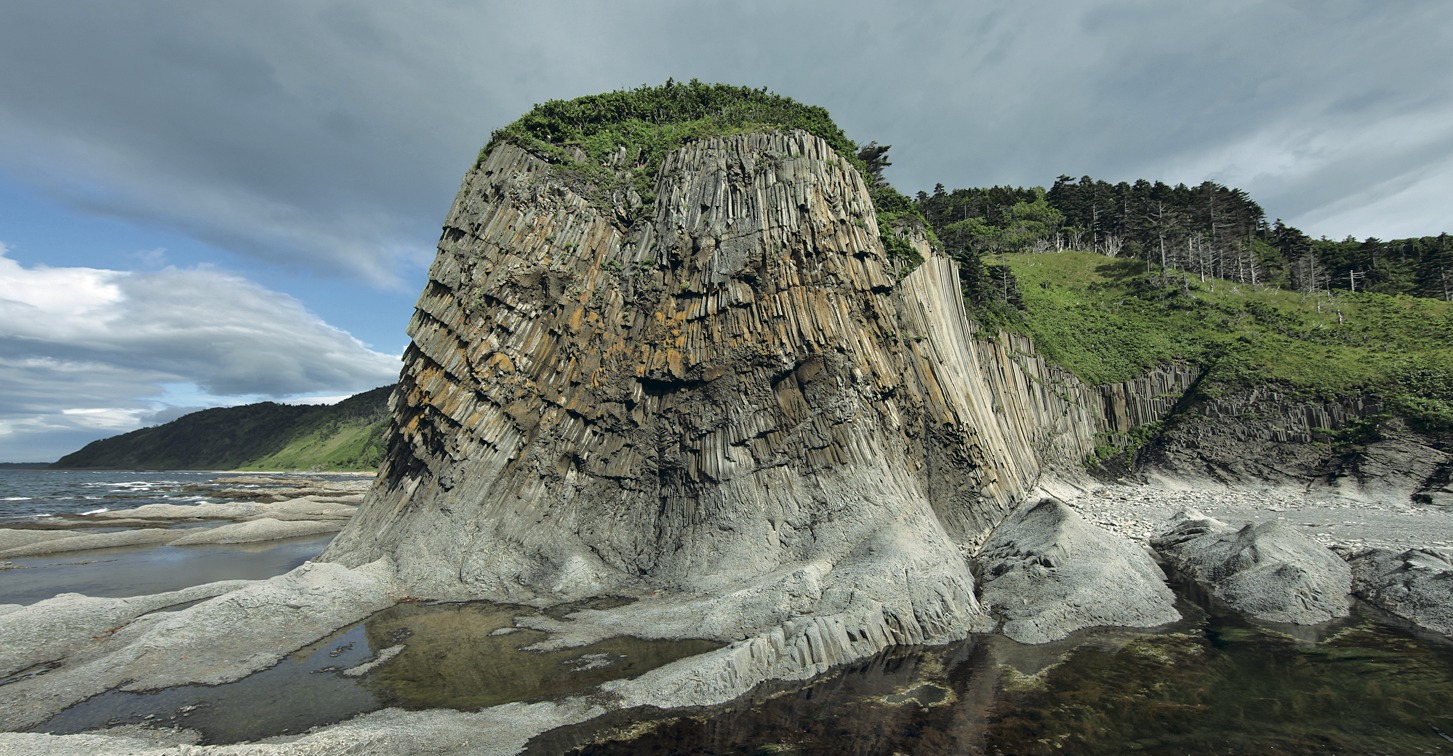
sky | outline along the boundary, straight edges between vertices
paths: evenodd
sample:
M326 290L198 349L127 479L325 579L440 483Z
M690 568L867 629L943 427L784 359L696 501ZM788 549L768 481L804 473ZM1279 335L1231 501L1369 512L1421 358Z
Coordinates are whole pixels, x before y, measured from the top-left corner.
M934 186L1049 185L1061 174L1117 181L1216 182L1246 189L1267 212L1315 236L1399 238L1453 231L1449 200L1453 195L1453 3L1437 0L970 2L620 0L615 2L533 2L254 0L243 2L61 0L5 3L0 22L0 461L51 461L96 439L169 420L196 409L261 401L326 402L396 380L406 327L459 180L491 133L542 101L691 78L766 88L828 110L852 140L893 145L887 179L908 195Z

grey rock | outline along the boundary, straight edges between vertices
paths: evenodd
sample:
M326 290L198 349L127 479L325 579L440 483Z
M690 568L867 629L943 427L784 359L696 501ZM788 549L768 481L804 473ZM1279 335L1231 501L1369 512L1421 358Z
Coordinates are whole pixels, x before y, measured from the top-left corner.
M1152 546L1180 573L1231 607L1254 618L1276 622L1305 625L1316 624L1348 615L1352 575L1347 565L1330 550L1282 523L1247 524L1238 530L1216 520L1191 515L1164 533L1151 539Z
M1212 398L1194 398L1176 409L1176 422L1168 424L1143 455L1141 473L1151 480L1193 482L1201 486L1244 488L1293 485L1300 489L1367 501L1409 502L1443 499L1439 494L1453 456L1399 418L1382 420L1354 452L1332 443L1330 431L1345 430L1379 415L1384 409L1369 397L1356 395L1325 403L1307 401L1280 393L1274 386L1259 385Z
M45 540L37 540L0 551L0 556L5 558L47 555L51 554L130 546L148 546L161 545L169 542L178 536L175 532L159 529L152 530L132 530L116 532L76 534L67 532L64 537Z
M1453 637L1453 565L1448 554L1430 549L1412 549L1400 552L1386 549L1369 549L1352 554L1348 560L1353 576L1353 591L1358 598L1427 629Z
M339 531L343 523L337 520L325 521L285 521L273 518L260 518L241 523L235 523L211 528L194 530L171 541L170 545L233 544L285 539Z
M20 529L0 529L0 553L41 542L71 537L73 534L62 531L34 530Z
M285 655L399 600L392 583L392 567L383 562L349 570L338 565L310 563L270 580L214 583L171 593L121 599L103 599L67 594L0 616L0 634L9 644L0 659L0 670L19 670L59 662L59 666L5 685L7 695L0 698L0 729L21 729L37 725L69 705L111 689L152 690L187 684L221 684L275 664ZM172 612L155 611L175 603L211 596L207 601Z
M1018 512L997 528L977 558L983 569L983 600L1004 619L1003 633L1023 643L1042 643L1057 640L1083 628L1104 625L1146 627L1177 621L1180 617L1174 608L1174 595L1164 583L1164 574L1142 547L1125 538L1097 528L1061 502L1047 498Z
M125 598L99 598L67 593L27 606L19 606L0 617L0 636L7 640L0 648L0 678L28 668L58 661L79 649L96 644L97 638L109 638L120 628L142 616L170 606L214 597L247 586L249 581L221 581L165 593Z

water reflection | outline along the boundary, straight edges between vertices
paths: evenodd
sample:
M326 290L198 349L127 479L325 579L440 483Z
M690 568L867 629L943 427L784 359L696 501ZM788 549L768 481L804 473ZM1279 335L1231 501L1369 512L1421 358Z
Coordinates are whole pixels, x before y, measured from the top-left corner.
M770 683L723 707L672 711L632 710L543 734L529 744L534 753L959 753L1008 754L1089 753L1433 753L1453 754L1453 705L1453 646L1381 622L1363 609L1348 621L1294 634L1185 608L1188 620L1159 633L1118 629L1087 632L1063 642L1030 648L999 636L983 636L942 647L894 649L809 683ZM153 693L108 692L63 712L37 730L69 733L132 722L196 729L207 743L229 743L303 731L384 707L475 709L509 701L529 701L580 694L608 679L635 676L670 661L715 647L705 642L657 643L621 637L578 649L541 653L523 650L545 634L514 628L514 618L534 612L526 607L474 604L400 604L294 653L272 668L220 687L186 686ZM368 669L384 650L401 647L396 656Z
M534 751L599 754L738 753L856 753L1115 754L1127 752L1181 754L1453 753L1453 744L1439 733L1453 733L1453 650L1445 643L1431 642L1363 615L1328 629L1321 642L1311 642L1231 617L1204 618L1161 634L1111 631L1081 635L1077 646L1025 647L999 637L977 638L943 648L892 651L808 685L770 689L724 708L661 717L644 727L652 712L633 712L536 738Z
M720 644L697 640L674 642L644 641L628 637L614 638L584 647L543 653L522 650L548 637L544 632L512 628L513 618L532 611L522 607L479 605L403 605L388 610L366 625L370 648L379 649L402 643L405 647L398 657L367 678L367 684L387 705L413 709L440 708L475 709L506 702L550 699L581 693L605 681L635 676L682 657L716 649Z
M112 691L70 707L34 730L67 734L131 723L198 730L206 744L222 744L300 732L386 707L475 709L512 701L531 701L582 693L605 681L638 675L670 661L716 648L721 644L695 640L668 642L615 638L585 647L544 653L523 650L546 637L542 632L513 629L513 618L537 613L528 607L480 603L459 604L399 604L289 655L275 666L231 683L215 686L183 686L147 693ZM401 645L403 650L374 668L365 667L385 650Z

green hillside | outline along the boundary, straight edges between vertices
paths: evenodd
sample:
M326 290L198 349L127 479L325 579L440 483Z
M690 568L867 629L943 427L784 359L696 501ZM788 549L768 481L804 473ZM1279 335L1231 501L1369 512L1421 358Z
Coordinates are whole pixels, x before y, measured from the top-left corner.
M1180 359L1201 365L1207 372L1199 390L1208 395L1258 383L1274 383L1290 394L1312 400L1329 400L1359 394L1371 396L1424 431L1436 434L1453 432L1453 303L1420 297L1358 292L1299 292L1195 277L1180 271L1164 271L1140 261L1080 251L1002 255L1020 306L996 305L992 319L1031 336L1045 356L1093 384L1127 380L1158 364Z
M388 425L387 401L392 385L364 392L333 405L284 405L271 402L199 411L165 424L96 441L56 462L52 467L74 469L180 469L299 470L373 470L382 462Z

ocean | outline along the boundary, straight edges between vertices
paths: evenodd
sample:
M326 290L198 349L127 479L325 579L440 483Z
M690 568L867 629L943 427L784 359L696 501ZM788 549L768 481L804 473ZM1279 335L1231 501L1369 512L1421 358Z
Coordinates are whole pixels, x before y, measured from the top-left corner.
M130 508L155 503L192 504L213 501L204 494L213 487L206 484L227 473L200 471L138 472L132 471L88 471L11 468L0 470L0 527L21 523L31 523L50 517Z
M286 572L319 554L333 536L328 534L263 542L225 545L123 547L0 559L0 604L30 604L68 591L98 597L124 597L168 591L219 580L268 578ZM15 468L0 468L0 529L33 527L47 528L46 520L71 515L127 509L153 503L192 504L224 501L214 496L221 489L265 488L265 486L240 483L214 484L215 479L238 477L235 473L208 471L82 471ZM93 533L119 529L102 522L81 531ZM174 523L171 527L200 527L202 523ZM269 473L266 478L292 477Z

